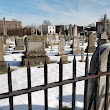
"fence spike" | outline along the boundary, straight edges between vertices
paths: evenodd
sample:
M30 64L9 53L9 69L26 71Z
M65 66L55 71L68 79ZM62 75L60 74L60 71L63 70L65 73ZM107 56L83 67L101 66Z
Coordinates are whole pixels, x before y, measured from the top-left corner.
M76 56L74 55L73 61L76 61Z
M108 110L108 105L109 103L108 104L109 100L108 101L109 93L109 84L110 86L109 81L109 77L110 75L106 75L106 84L105 95L105 99L104 110ZM107 72L109 72L110 62L110 51L108 55L107 68Z
M44 64L47 64L46 58Z
M27 68L28 67L30 67L30 64L28 60Z
M60 62L58 63L62 64L62 58L60 56Z
M87 109L88 107L88 103L87 105L88 99L87 100L88 90L88 80L85 80L84 91L84 110L89 110ZM85 77L89 76L88 75L88 71L89 61L88 52L86 55L85 70Z
M63 95L62 97L63 93L63 89L62 91L63 87L61 84L59 87L59 110L62 110L62 105ZM63 76L63 69L62 58L60 58L59 67L59 82L62 82Z
M72 84L72 110L75 110L75 106L76 96L76 82L75 82L73 83ZM76 58L74 54L73 63L73 80L75 80L76 76Z
M100 81L100 77L95 78L95 82L94 80L95 86L95 92L94 105L94 110L98 110L99 102L99 87ZM100 50L98 48L98 57L97 68L96 75L98 75L100 70Z
M12 92L12 82L11 71L9 63L8 65L8 86L9 94L13 93ZM10 110L14 110L13 105L13 96L10 96L9 98L9 102Z
M28 89L31 89L31 71L29 62L28 60L27 71L27 79ZM28 110L32 110L32 105L31 92L29 92L28 95Z
M44 66L44 85L46 86L48 83L48 72L47 69L48 71L47 64L46 60L45 59ZM48 89L46 89L44 90L44 94L45 106L45 110L48 110Z

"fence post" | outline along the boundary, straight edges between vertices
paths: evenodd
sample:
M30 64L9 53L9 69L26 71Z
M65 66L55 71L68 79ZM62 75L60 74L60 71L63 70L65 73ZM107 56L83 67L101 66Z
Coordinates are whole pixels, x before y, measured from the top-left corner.
M76 96L76 82L75 82L73 83L72 84L72 110L75 110L75 106ZM74 54L73 65L73 81L76 77L76 58Z
M105 96L105 101L104 110L108 110L108 103L109 105L108 101L109 91L109 77L110 75L106 75L106 83ZM109 52L107 64L107 72L109 72L110 62L110 52Z
M8 66L8 86L9 94L13 93L12 92L12 83L11 70L9 64ZM13 105L13 96L10 96L9 99L9 104L10 110L14 110Z
M31 89L31 74L30 65L28 61L27 70L27 78L28 90ZM32 105L31 92L29 92L28 95L28 110L32 110Z
M44 68L44 84L47 85L48 83L48 74L47 69L48 71L47 67L47 63L45 59ZM48 110L48 89L46 89L44 90L45 100L45 110Z
M84 110L88 110L87 101L87 97L88 91L87 93L88 89L88 80L85 80L84 93ZM89 63L88 53L87 53L85 65L85 77L89 76L88 75L88 71Z
M98 110L99 104L99 87L100 81L100 77L97 77L95 80L95 91L94 104L94 110ZM97 68L96 75L98 75L100 70L100 51L98 49L98 61Z
M62 59L60 57L59 68L59 82L62 82L63 76L63 68ZM62 95L63 94L62 91L63 88L61 84L59 87L59 110L63 109L62 108L62 98L63 100Z

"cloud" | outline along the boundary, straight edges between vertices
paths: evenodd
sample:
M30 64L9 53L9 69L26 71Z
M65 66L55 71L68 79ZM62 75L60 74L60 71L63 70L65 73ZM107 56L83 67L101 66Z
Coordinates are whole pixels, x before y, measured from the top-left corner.
M71 24L69 23L80 25L87 25L91 23L95 23L98 19L106 13L107 13L108 17L110 17L110 13L109 15L110 9L110 4L109 0L99 0L101 1L93 0L26 0L22 0L22 2L19 2L16 0L15 4L16 4L12 9L10 5L7 10L3 8L0 9L0 15L3 16L7 17L7 19L12 18L16 18L14 19L21 20L23 23L23 25L28 25L33 23L38 24L36 25L42 24L43 20L48 20L54 24Z

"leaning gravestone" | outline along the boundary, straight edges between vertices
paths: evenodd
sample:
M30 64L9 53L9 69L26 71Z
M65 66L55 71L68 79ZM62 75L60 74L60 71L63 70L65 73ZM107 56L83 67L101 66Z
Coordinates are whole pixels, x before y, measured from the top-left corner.
M64 55L65 53L65 42L62 38L59 42L58 49L58 55Z
M23 65L27 65L28 62L28 60L31 65L39 65L41 61L43 63L44 63L46 59L47 63L51 62L50 61L50 60L48 56L46 54L45 47L45 43L44 39L45 41L45 36L31 35L33 36L29 36L27 37L25 42L26 50L25 56L23 56L22 61Z
M15 50L24 50L24 39L19 37L16 37L15 42Z
M108 36L106 31L102 32L100 35L100 39L98 41L98 45L100 46L106 43L109 43L110 41L108 40Z
M88 48L88 53L94 53L95 49L95 42L96 38L94 34L95 33L91 33L89 36L88 41L89 39L88 43L89 41L87 48L86 49L86 53Z
M0 72L7 72L7 67L6 63L4 59L4 48L3 50L4 46L3 41L4 40L0 39Z
M110 51L110 43L106 43L106 44L101 45L95 52L92 57L90 65L89 75L93 75L93 73L96 74L93 72L97 71L98 67L100 69L99 71L103 72L107 72L107 65L108 59L108 55ZM98 109L96 110L104 110L104 104L106 99L105 98L106 81L106 76L101 76L99 82L100 86L99 87L99 94L98 92L99 96L99 102ZM96 93L95 88L97 86L95 82L97 80L93 79L89 79L88 82L88 91L87 104L89 107L90 99L94 97L92 97L93 95L91 94ZM108 109L106 110L110 110L110 103L109 101L108 103ZM91 107L91 110L94 110L94 103L93 103ZM98 57L99 53L98 50L99 50L101 54L100 57L100 61ZM100 67L96 66L98 65L98 60L100 63ZM110 96L110 95L108 95L108 98L110 102ZM110 82L110 77L109 79L109 84ZM108 92L110 93L110 88ZM94 102L94 100L92 101ZM110 68L110 65L109 66Z
M72 51L73 54L80 54L81 53L79 45L79 37L75 36L73 38Z

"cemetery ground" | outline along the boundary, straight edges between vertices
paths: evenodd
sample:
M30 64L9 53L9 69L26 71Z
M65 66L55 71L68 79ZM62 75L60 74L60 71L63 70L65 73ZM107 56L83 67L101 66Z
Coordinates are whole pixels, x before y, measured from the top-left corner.
M14 53L12 54L10 50L5 56L5 60L11 67L15 71L12 71L12 84L13 90L17 90L25 88L27 88L27 71L26 67L21 67L20 65L21 61L22 53ZM54 82L59 80L59 67L58 63L60 60L60 56L56 56L58 53L58 45L55 45L54 44L52 52L50 45L46 50L47 54L50 58L50 59L53 63L48 64L48 83ZM44 68L38 68L38 66L33 66L35 67L31 67L31 72L32 76L31 81L32 79L32 87L35 86L44 84ZM68 53L68 60L71 63L63 64L63 79L73 78L72 77L72 63L74 55L73 54L69 54L72 50L70 47L70 45L65 45L65 52ZM49 93L48 98L49 110L58 110L58 106L59 100L58 102L59 96L59 87L56 87L48 90ZM37 92L33 92L32 95L32 106L33 110L44 110L44 91L39 91ZM81 110L83 107L84 89L84 82L82 81L76 83L76 110ZM14 97L14 109L17 110L27 110L28 108L28 99L27 95L28 94ZM66 106L71 107L72 95L72 84L68 84L63 86L63 106ZM77 70L76 77L83 76L85 71L85 62L79 62L80 59L81 61L81 56L80 54L76 54L77 66ZM7 74L4 74L0 75L0 89L1 87L0 93L3 93L8 91L8 85L7 78ZM8 99L2 99L4 100L0 100L0 110L9 110L9 103ZM87 44L85 42L84 46L81 46L81 42L80 45L80 47L82 47L86 48ZM91 59L92 53L89 53L89 59ZM84 59L86 56L86 52L84 55Z

